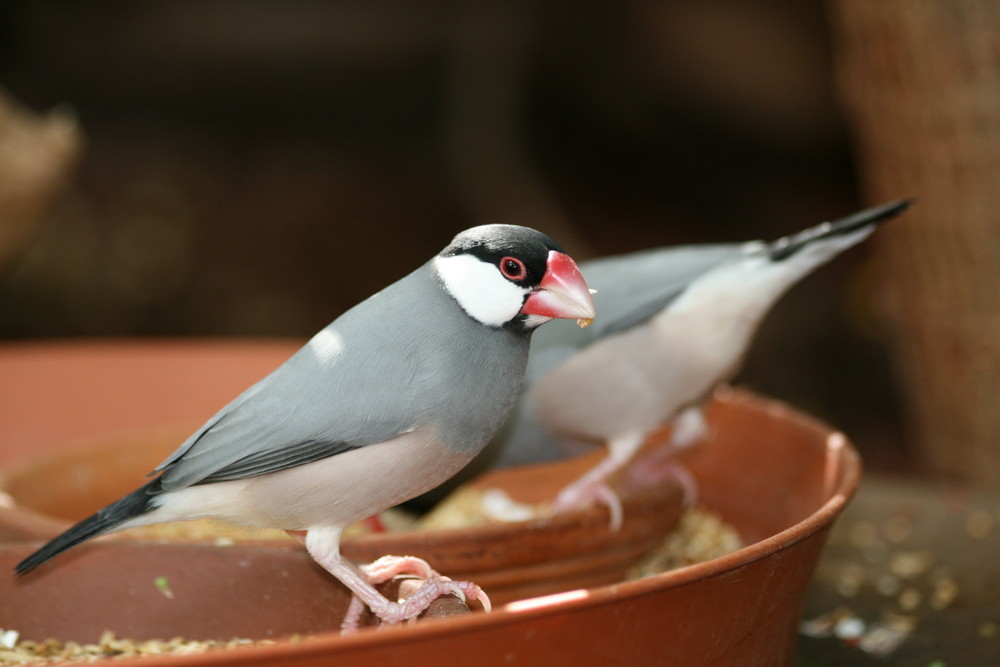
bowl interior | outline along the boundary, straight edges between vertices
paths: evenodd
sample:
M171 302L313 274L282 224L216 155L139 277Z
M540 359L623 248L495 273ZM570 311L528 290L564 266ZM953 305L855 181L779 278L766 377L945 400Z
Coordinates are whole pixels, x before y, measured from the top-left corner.
M181 427L121 434L68 447L56 455L38 454L24 457L0 471L0 491L10 496L18 507L42 514L69 524L81 520L140 486L147 474L154 470L193 430Z

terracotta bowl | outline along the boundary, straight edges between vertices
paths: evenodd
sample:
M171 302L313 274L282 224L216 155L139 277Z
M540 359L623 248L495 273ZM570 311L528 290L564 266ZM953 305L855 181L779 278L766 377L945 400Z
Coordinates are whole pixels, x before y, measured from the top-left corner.
M474 664L783 665L792 660L804 592L831 525L856 488L861 468L855 452L840 434L783 405L741 392L723 392L708 410L713 437L684 456L699 484L703 503L734 524L751 546L717 559L643 579L584 588L561 582L559 594L510 602L492 613L430 621L388 632L363 631L348 638L334 632L347 596L298 551L248 546L221 548L190 544L153 545L110 540L71 552L62 562L21 580L0 573L0 627L15 627L27 636L93 640L104 627L138 638L179 634L264 637L299 632L313 633L306 641L196 656L145 659L140 664L235 664L246 662L281 665L438 664L443 661ZM0 571L5 572L33 547L25 543L0 547ZM168 578L175 598L166 600L151 582L162 576ZM468 540L469 560L490 548L488 541ZM595 533L606 529L606 512L594 510L590 518ZM417 555L430 555L437 546L427 541L414 547ZM394 548L387 544L372 544L372 553ZM487 565L476 577L491 575ZM351 555L368 557L361 548Z
M61 443L21 457L0 467L0 542L33 539L48 539L139 486L147 475L192 431L193 429L167 428L134 432L82 442Z

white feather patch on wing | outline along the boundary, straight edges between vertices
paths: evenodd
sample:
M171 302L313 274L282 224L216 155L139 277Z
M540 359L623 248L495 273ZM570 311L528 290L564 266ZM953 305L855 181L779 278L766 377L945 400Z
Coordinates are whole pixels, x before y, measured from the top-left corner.
M342 335L331 325L317 333L307 344L306 347L310 348L314 353L318 362L329 364L333 362L345 349L345 344Z

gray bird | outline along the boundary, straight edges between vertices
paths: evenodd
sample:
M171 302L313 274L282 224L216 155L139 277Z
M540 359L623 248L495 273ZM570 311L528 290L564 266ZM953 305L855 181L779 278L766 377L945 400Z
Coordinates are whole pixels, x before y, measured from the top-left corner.
M672 419L675 448L698 441L706 433L700 407L717 385L734 377L764 316L790 287L821 265L868 237L878 223L903 211L911 202L902 201L867 209L832 223L826 223L775 241L660 248L584 262L579 265L589 284L598 289L593 300L602 316L587 330L554 325L539 332L533 341L522 398L504 428L472 467L499 467L558 459L599 443L607 443L608 457L561 493L555 504L557 510L574 509L595 499L610 505L613 525L621 523L620 505L604 481L631 459L648 433ZM694 484L681 468L673 469L692 496Z
M483 599L477 586L442 578L420 559L383 560L360 569L339 555L340 532L347 526L436 486L470 462L501 426L519 395L533 329L553 318L579 318L584 326L595 316L591 295L573 260L549 237L530 228L508 225L487 225L463 231L439 254L413 272L350 309L316 335L280 367L225 406L151 473L157 476L137 490L72 527L21 562L15 571L25 574L61 552L101 534L161 522L205 518L299 533L311 557L352 591L355 597L344 630L351 630L365 604L387 625L416 616L440 594L456 591ZM418 594L401 604L382 597L373 586L403 570L430 577Z

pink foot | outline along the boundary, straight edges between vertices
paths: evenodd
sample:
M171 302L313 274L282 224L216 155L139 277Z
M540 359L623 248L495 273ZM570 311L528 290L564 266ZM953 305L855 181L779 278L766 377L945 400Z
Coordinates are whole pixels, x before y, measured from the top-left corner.
M593 503L602 504L608 506L610 517L610 525L612 532L616 532L620 529L623 522L623 506L617 494L602 480L584 477L577 480L566 487L558 494L553 505L553 511L558 514L576 510L586 507Z
M608 479L628 464L644 441L644 432L636 431L622 434L607 441L608 455L579 478L563 489L558 495L554 504L554 512L559 513L579 509L593 503L605 504L609 508L611 529L614 533L619 530L623 522L623 506L617 495L608 485Z
M687 508L697 503L698 493L698 483L687 468L672 459L672 451L667 451L666 455L660 454L637 460L628 470L628 482L631 486L643 487L661 483L668 480L674 481L682 488L683 502Z
M384 625L391 625L420 616L438 597L455 593L464 603L469 599L478 600L486 611L490 611L492 606L488 597L481 588L469 582L455 582L437 573L422 559L406 556L401 557L387 556L361 568L344 559L339 552L339 546L341 529L336 527L310 528L305 534L304 542L308 552L316 562L348 588L353 595L341 627L344 634L358 630L361 616L367 606ZM401 601L390 601L375 588L375 583L382 583L400 574L407 574L424 580L422 586L412 595Z
M433 570L425 560L411 556L398 556L386 555L371 563L360 567L370 582L375 585L385 582L398 575L406 574L425 579L440 575Z
M414 620L428 608L434 601L443 596L453 594L459 597L462 601L478 600L486 612L491 611L492 606L488 596L479 586L469 582L455 582L446 577L436 575L425 580L418 591L403 601L393 602L384 598L386 605L371 605L372 612L380 619L382 626L391 626L401 622ZM362 599L354 594L341 626L342 634L350 634L358 629L361 616L367 605Z
M464 602L470 599L479 601L487 612L492 608L489 598L480 587L470 582L455 582L433 570L425 560L416 557L388 555L360 568L370 585L374 586L390 580L397 576L408 576L425 580L419 590L404 601L394 602L385 599L386 605L375 605L370 608L384 625L393 625L405 620L412 620L425 611L436 599L445 595L455 594ZM342 633L351 633L358 629L361 617L368 605L358 595L354 593L341 626Z
M456 595L464 602L470 600L478 600L486 612L491 611L492 607L490 600L483 590L476 584L469 582L457 582L440 575L425 579L417 592L401 602L386 615L379 615L383 624L390 625L415 618L425 611L439 597L452 594Z

